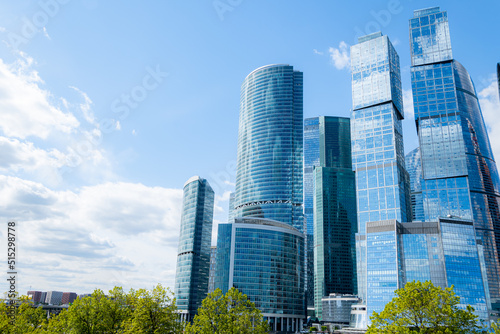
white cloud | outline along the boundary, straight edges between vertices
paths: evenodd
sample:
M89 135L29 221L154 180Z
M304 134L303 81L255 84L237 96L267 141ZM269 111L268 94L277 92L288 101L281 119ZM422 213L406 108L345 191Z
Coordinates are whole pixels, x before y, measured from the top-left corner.
M116 121L115 129L117 130L121 130L121 123L118 121Z
M32 69L33 59L22 54L20 58L13 64L5 64L0 58L0 93L2 97L0 100L0 113L2 120L0 123L0 128L3 133L10 137L15 137L23 139L29 136L33 136L46 139L52 131L59 131L65 133L70 133L80 125L78 121L71 113L65 113L51 103L52 96L49 91L41 88L43 82L38 75L38 73Z
M496 75L492 75L489 81L489 85L478 93L481 108L488 132L495 160L498 162L500 158L500 108L498 84L496 79Z
M330 47L329 50L331 60L335 67L340 70L344 69L349 67L350 63L350 59L349 55L348 46L343 40L339 45L339 48Z
M79 88L72 86L69 87L74 90L80 94L84 100L84 102L79 105L80 109L82 112L84 116L85 120L91 124L96 125L95 117L91 110L92 101L86 93L82 91Z
M23 294L30 287L43 290L56 289L80 292L91 291L97 287L106 290L115 285L138 288L151 286L158 283L173 287L175 272L182 203L182 190L153 187L132 183L106 183L95 186L84 187L77 191L58 191L52 190L39 183L8 176L0 176L0 219L18 222L20 257L20 270L23 276L20 289Z
M5 27L1 27L0 25L0 32L2 33L6 31L6 28Z
M413 98L412 89L406 89L408 90L403 90L403 103L404 113L405 119L413 119L414 117L414 111Z
M314 54L321 55L325 54L324 53L317 50L318 49L313 49Z
M51 38L47 31L46 27L43 27L43 33L45 37L49 40L51 40Z

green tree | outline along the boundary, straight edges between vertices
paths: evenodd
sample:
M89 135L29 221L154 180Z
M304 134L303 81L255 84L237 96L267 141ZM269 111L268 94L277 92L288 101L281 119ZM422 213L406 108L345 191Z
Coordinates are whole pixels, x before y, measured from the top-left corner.
M266 321L264 321L262 314L246 296L233 287L224 295L220 289L217 289L205 298L194 319L192 324L187 324L185 331L186 334L244 334L248 333L263 334L269 332L269 327Z
M169 289L165 289L159 284L151 291L141 289L130 293L129 298L130 304L133 310L131 316L126 319L124 323L124 329L123 333L152 333L156 334L181 333L183 325L179 321L179 316L173 295Z
M430 281L423 282L408 282L404 288L395 291L396 297L386 305L384 309L380 314L375 312L370 318L373 324L368 328L367 334L398 333L444 333L463 334L484 333L484 330L478 325L477 318L472 307L467 305L466 310L458 309L459 297L454 294L453 287L444 289L434 286Z
M38 331L44 329L47 324L46 314L41 307L33 308L31 299L26 296L21 296L17 302L17 306L15 309L15 315L14 319L11 318L8 307L3 300L0 304L0 332L3 333L15 334L34 333L38 333Z
M500 321L497 322L492 324L493 333L496 334L500 334Z

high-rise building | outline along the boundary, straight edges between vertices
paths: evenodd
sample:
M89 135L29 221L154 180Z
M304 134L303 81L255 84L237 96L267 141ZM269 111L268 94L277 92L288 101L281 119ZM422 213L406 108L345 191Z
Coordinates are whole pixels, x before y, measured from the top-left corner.
M352 92L353 102L353 110L351 116L352 165L356 175L356 189L358 232L356 236L356 246L358 285L358 295L365 303L367 300L367 291L376 287L375 284L367 287L367 278L366 223L395 219L402 222L411 221L411 212L409 176L405 168L402 125L403 107L399 57L388 37L379 32L358 38L359 43L351 47Z
M61 300L61 304L69 304L73 302L77 298L77 294L73 292L63 292Z
M438 218L437 222L424 222L400 223L395 220L390 220L367 223L367 268L370 273L368 280L369 291L367 299L368 316L375 312L381 312L387 303L391 301L394 296L394 290L403 287L407 283L413 281L430 281L435 285L443 287L454 286L454 291L460 298L459 307L473 306L477 315L482 320L488 320L488 303L481 268L481 261L482 253L476 242L476 234L472 222L456 218Z
M313 172L315 167L320 165L320 143L319 116L312 118L308 118L304 120L304 166L303 183L304 205L304 217L306 224L306 245L307 249L306 254L306 301L308 308L314 307L314 214L314 177Z
M497 63L497 79L498 83L499 93L500 95L500 63Z
M62 301L63 292L59 291L47 291L46 296L45 303L51 305L61 305Z
M41 291L28 291L27 294L27 296L31 298L34 304L37 304L45 301L41 301L41 297L42 293Z
M250 217L271 219L292 225L300 231L305 232L303 213L303 200L302 185L303 161L303 74L289 65L267 65L259 68L250 73L243 82L241 89L240 114L238 140L237 174L234 206L234 217Z
M215 286L225 293L232 285L245 294L263 313L273 327L285 331L300 329L306 313L305 302L305 274L303 198L302 186L303 164L303 76L290 65L268 65L256 69L247 76L242 85L241 92L236 186L233 209L229 209L234 224L219 224Z
M181 219L175 287L175 293L178 310L180 310L182 319L188 321L192 320L197 311L208 292L210 261L210 256L214 203L214 193L207 180L203 179L198 176L194 176L187 181L184 186L183 202L183 206Z
M356 212L355 185L354 173L352 169L351 152L350 123L349 118L332 117L317 117L305 120L304 135L304 159L305 163L304 174L304 196L306 219L313 219L313 225L308 222L308 244L310 234L313 233L313 240L308 247L308 252L313 250L314 278L314 304L317 318L322 319L322 298L332 293L347 294L356 294L356 272L355 241L354 236L357 231Z
M412 215L412 221L424 221L425 219L424 211L423 206L422 189L421 185L422 181L422 170L420 156L420 149L418 146L417 148L408 153L405 158L406 168L409 174L410 180L411 199Z
M215 289L215 282L216 262L217 247L213 246L211 247L210 258L209 281L208 289L208 293L212 293Z
M264 317L269 323L273 331L292 333L302 329L302 324L305 319L304 300L304 283L305 279L304 260L305 251L304 234L288 224L261 218L244 217L235 219L232 224L219 224L218 234L215 288L219 288L225 293L232 287L236 288L247 296L262 313Z
M234 207L235 193L233 192L230 193L229 202L229 208L228 219L228 223L232 223L234 219Z
M435 7L414 11L414 16L410 21L411 71L415 116L420 146L422 170L422 192L425 221L432 221L442 217L458 217L473 221L478 241L484 252L485 268L489 290L493 308L500 309L500 266L499 262L500 242L500 182L489 139L473 82L465 68L453 58L448 22L447 12ZM450 242L460 243L461 236L457 235Z

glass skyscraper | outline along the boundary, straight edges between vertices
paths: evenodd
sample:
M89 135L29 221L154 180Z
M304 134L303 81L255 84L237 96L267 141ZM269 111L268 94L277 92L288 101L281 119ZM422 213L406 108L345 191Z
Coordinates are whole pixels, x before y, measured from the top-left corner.
M183 320L191 321L199 308L208 291L210 262L212 228L214 204L214 193L207 180L203 179L198 176L194 176L188 180L184 186L183 203L178 251L175 287L175 294L177 306L180 311Z
M306 276L307 280L306 295L306 302L308 307L314 307L314 214L314 177L313 172L315 167L320 165L320 142L319 117L309 118L304 120L304 167L303 182L304 204L304 217L307 227L306 243L307 247L306 258L307 263L306 270L307 268Z
M425 219L424 211L423 206L422 189L421 185L422 181L422 167L420 157L420 148L418 147L409 153L405 157L406 169L409 173L410 179L411 200L412 214L412 221L424 221Z
M366 223L394 219L401 221L411 221L411 215L409 176L405 168L402 127L403 107L399 57L388 37L377 33L358 38L359 43L351 47L352 88L353 110L351 116L352 165L356 175L356 188L358 231L356 235L356 247L358 282L358 295L365 303L367 296L367 275L366 268L367 254Z
M219 224L218 235L215 289L220 288L224 294L231 287L235 287L249 298L261 312L274 331L283 332L295 332L302 329L302 324L305 319L304 302L305 273L304 266L305 249L304 234L288 224L261 218L235 218L232 224Z
M459 307L473 306L480 320L488 320L488 301L481 266L482 250L476 242L475 230L471 221L463 220L456 218L439 218L437 222L426 222L400 223L394 220L367 223L367 248L368 288L367 306L368 316L375 312L381 312L387 303L391 301L394 296L394 290L401 288L407 283L413 281L430 281L435 285L443 287L454 286L454 291L460 298Z
M500 181L474 85L466 69L453 58L448 22L447 12L436 7L414 11L414 17L410 19L411 73L415 116L420 146L422 170L422 192L425 221L431 221L441 217L458 217L473 221L477 236L484 253L485 268L492 305L497 310L500 306L500 266L499 262L500 240ZM457 234L456 244L461 241Z
M305 211L308 215L307 219L313 219L313 225L308 221L308 235L313 234L313 241L309 247L313 250L314 266L314 304L317 318L322 318L322 298L332 293L347 294L355 294L357 285L356 274L355 241L354 236L357 230L355 188L354 172L352 171L350 127L350 118L330 117L317 117L305 120L304 135L304 159L305 163L304 174L304 193ZM312 280L308 276L308 283Z
M500 95L500 63L497 63L497 79L498 83L499 93Z
M305 230L302 183L303 169L303 75L291 65L265 65L250 73L243 82L241 89L236 188L230 210L231 224L220 224L217 245L217 259L215 285L225 292L233 286L237 288L256 304L273 327L281 331L295 331L301 327L306 314L305 299Z
M302 184L303 166L303 74L289 65L268 65L259 68L250 73L243 82L241 90L236 187L234 205L234 217L250 217L270 219L289 224L304 233L303 200Z

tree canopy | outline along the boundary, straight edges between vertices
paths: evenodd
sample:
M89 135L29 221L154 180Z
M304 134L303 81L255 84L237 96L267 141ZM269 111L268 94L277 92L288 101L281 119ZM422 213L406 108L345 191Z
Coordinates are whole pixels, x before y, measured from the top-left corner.
M427 281L423 283L418 281L408 283L401 289L395 291L396 296L388 303L380 314L375 312L370 318L372 322L368 329L367 333L427 333L444 333L462 334L485 333L484 328L478 324L477 317L474 313L474 309L469 305L465 310L458 308L459 301L459 297L454 294L453 287L443 289Z
M202 301L202 305L198 310L197 316L195 316L192 324L187 324L185 330L185 334L244 334L248 333L263 334L269 332L269 327L267 323L263 318L262 314L246 296L233 287L224 295L220 289L217 289L211 293Z
M30 333L45 334L92 334L96 333L105 334L132 333L170 334L182 332L182 324L178 321L179 317L173 296L169 289L166 289L158 285L150 291L143 289L137 290L131 290L127 293L120 287L116 287L106 296L103 291L97 289L90 296L76 299L68 309L63 311L58 315L52 315L48 321L46 313L42 307L34 308L31 301L26 297L22 297L16 310L16 314L13 325L8 315L6 303L0 303L0 332L12 334Z

